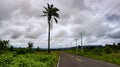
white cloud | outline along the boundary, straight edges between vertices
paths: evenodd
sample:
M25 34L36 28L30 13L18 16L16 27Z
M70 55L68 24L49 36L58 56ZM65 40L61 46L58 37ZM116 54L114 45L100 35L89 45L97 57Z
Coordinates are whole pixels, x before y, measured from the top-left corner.
M47 6L46 2L47 3L52 3L61 10L59 11L60 15L60 19L58 19L58 24L55 24L53 21L53 28L51 31L51 47L65 47L69 44L71 44L68 42L73 42L73 45L75 45L74 43L74 39L77 38L79 39L79 43L80 41L80 33L83 33L84 43L85 44L102 44L102 45L108 42L109 43L116 42L116 40L120 40L120 35L119 37L120 31L120 24L119 20L120 18L119 11L119 7L116 7L119 5L120 1L118 0L115 1L111 0L72 0L68 1L64 0L44 0L46 1L38 0L1 0L0 3L0 39L10 39L12 44L17 47L18 46L23 46L23 47L27 46L27 43L31 41L34 42L35 47L39 46L42 47L47 48L47 38L48 26L46 18L40 17L41 14L42 16L42 11L44 10L43 6Z

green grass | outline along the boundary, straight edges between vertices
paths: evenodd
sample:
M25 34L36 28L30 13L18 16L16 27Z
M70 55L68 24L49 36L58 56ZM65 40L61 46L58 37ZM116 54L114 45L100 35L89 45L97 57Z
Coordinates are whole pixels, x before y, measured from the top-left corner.
M51 53L51 54L46 53L48 52L37 52L25 54L17 54L14 52L5 52L2 54L0 54L0 67L56 67L57 62L59 54L59 52L54 52L56 51L52 52Z
M100 52L94 53L96 52L88 51L83 51L85 52L78 51L78 52L75 50L67 50L66 52L73 54L74 54L87 57L98 60L102 61L107 62L118 65L120 66L120 52L108 54Z
M111 63L116 64L120 66L120 53L116 53L108 54L97 55L92 53L90 54L82 55L84 56L92 58L98 60L100 60Z

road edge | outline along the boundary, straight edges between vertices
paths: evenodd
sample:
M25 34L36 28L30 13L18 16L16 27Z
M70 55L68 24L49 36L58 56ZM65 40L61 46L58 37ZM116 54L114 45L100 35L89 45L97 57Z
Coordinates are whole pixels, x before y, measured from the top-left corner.
M58 64L57 62L57 67L59 67L60 57L59 55Z

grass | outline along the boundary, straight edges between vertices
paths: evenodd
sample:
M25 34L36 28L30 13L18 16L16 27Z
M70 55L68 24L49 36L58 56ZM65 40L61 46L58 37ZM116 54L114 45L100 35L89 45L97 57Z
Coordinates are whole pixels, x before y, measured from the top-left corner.
M2 54L0 54L0 67L56 67L57 61L58 61L59 53L60 52L55 51L53 52L51 52L51 54L46 53L48 52L38 52L23 54L17 54L14 52L5 52Z
M66 52L73 54L74 54L87 57L90 58L102 61L107 62L118 65L120 66L120 51L116 53L106 54L107 53L97 52L97 53L90 51L85 52L84 50L84 52L78 51L78 52L75 50L67 50Z
M111 63L116 64L120 66L120 53L105 54L100 55L92 54L93 53L84 55L83 56L91 58L98 60L99 60Z

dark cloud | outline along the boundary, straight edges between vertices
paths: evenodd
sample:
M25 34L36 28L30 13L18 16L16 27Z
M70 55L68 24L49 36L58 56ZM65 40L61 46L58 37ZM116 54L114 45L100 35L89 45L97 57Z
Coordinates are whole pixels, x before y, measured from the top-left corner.
M11 37L13 39L18 39L16 38L20 37L21 33L19 32L16 33L14 32Z
M120 29L116 31L114 31L112 32L107 35L109 38L118 39L120 39Z
M47 31L48 26L47 21L45 17L43 18L39 16L42 15L42 10L44 10L43 6L47 6L46 2L47 3L52 3L61 10L59 11L60 15L60 19L58 20L58 24L55 24L53 20L53 28L51 31L51 43L54 45L51 47L63 46L67 46L64 44L66 44L71 41L74 41L75 38L78 38L80 41L80 33L83 33L84 39L85 44L103 44L107 42L114 42L116 41L112 39L120 39L119 33L120 35L120 30L118 30L120 27L120 18L120 13L118 8L120 1L118 0L117 0L113 2L113 0L68 0L70 1L64 0L44 0L46 1L40 0L9 0L1 0L0 3L0 38L4 39L8 39L15 40L11 43L13 44L18 43L17 47L18 46L20 46L20 44L24 44L27 42L31 41L35 42L36 47L37 46L40 44L46 45L47 47L47 35L48 29ZM39 40L42 40L40 43ZM26 41L24 40L29 39ZM38 40L37 42L35 41ZM22 42L21 40L22 38Z
M1 0L0 3L0 20L3 19L10 18L10 16L11 12L12 12L17 9L19 9L17 7L19 6L19 2L21 1L10 0L12 1L6 0Z
M113 15L107 15L107 20L109 21L113 21L111 22L116 21L120 21L120 16L115 14L111 14Z

